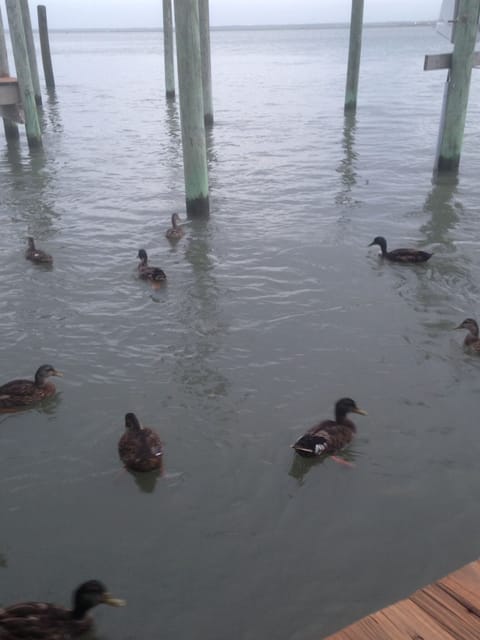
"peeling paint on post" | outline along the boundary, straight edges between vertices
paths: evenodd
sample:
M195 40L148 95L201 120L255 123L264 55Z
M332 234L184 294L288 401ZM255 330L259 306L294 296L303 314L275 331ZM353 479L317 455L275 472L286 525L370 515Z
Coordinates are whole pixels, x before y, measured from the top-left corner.
M0 77L10 77L8 62L8 58L6 46L5 35L2 16L0 8ZM3 122L6 140L11 141L19 139L19 132L18 127L15 122L14 122L8 118L3 118Z
M42 62L46 84L47 88L51 89L55 88L55 83L51 57L48 30L46 7L43 5L38 5L37 8L38 23L41 48Z
M349 50L344 112L356 112L358 88L360 66L362 35L364 4L364 0L352 0Z
M177 56L183 155L186 197L186 209L188 214L194 215L209 214L208 178L202 87L198 0L174 0L176 32Z
M164 52L164 60L165 80L166 96L169 100L175 97L175 85L174 62L173 26L172 9L172 0L163 0L163 30Z
M35 46L29 9L28 0L19 0L24 30L28 56L35 96L36 105L41 105L42 101L38 68L36 57Z
M434 173L439 172L454 172L458 170L463 140L472 68L474 60L474 50L478 27L480 4L480 0L459 0L455 26L455 34L454 47L451 58L451 64L446 82Z
M199 6L200 34L200 40L202 67L203 100L204 106L204 120L206 126L212 126L214 121L213 114L212 86L211 73L210 33L209 6L209 0L198 0Z
M42 145L41 132L31 75L24 30L22 16L18 0L5 0L11 40L20 94L25 115L25 124L28 143L30 147L37 147Z

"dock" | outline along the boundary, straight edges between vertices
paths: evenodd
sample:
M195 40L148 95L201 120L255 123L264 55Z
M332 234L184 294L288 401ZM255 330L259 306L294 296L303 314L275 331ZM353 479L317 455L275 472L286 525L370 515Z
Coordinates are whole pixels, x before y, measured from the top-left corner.
M409 597L368 616L323 640L471 640L480 639L480 561L477 560L433 583L418 590Z

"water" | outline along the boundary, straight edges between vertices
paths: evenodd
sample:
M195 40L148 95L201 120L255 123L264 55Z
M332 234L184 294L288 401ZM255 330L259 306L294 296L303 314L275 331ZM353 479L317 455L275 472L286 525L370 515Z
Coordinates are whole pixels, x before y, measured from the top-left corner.
M0 604L39 598L67 604L72 589L85 578L98 577L129 604L124 610L96 609L97 634L103 640L177 638L311 640L324 636L478 556L480 442L477 423L480 362L462 353L462 333L449 330L466 317L479 315L478 165L480 88L474 71L459 183L432 185L431 178L445 72L422 72L423 54L447 51L449 44L428 27L365 29L357 119L343 119L343 99L348 30L214 31L212 41L216 125L209 139L211 218L188 226L188 236L172 249L163 237L172 212L185 208L177 105L164 105L161 35L154 33L53 33L51 40L58 91L44 99L44 152L29 153L24 139L18 148L0 147L2 381L31 374L46 361L65 372L56 399L38 410L1 417L0 529ZM350 394L370 415L356 420L359 434L348 455L355 467L296 461L289 445L312 423L331 414L336 398ZM164 477L141 479L121 470L116 449L126 411L135 411L146 425L157 427L166 444ZM392 246L415 245L435 252L428 266L411 268L380 263L370 240L384 234ZM141 246L168 273L168 287L158 291L135 279L136 253ZM23 260L25 237L30 233L56 258L53 270L39 269Z

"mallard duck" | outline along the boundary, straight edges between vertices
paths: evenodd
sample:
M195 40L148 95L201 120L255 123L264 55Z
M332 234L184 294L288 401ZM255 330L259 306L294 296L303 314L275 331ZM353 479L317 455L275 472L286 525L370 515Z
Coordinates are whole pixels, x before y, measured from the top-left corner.
M179 226L182 222L179 215L177 213L173 213L171 218L171 222L172 226L166 232L166 238L171 241L176 241L180 239L184 236L185 232L183 227Z
M347 418L347 413L356 413L362 415L367 415L367 412L357 406L354 400L350 398L340 398L335 405L335 420L325 420L309 429L304 435L295 442L292 446L299 455L306 457L316 456L328 453L333 453L341 449L350 443L356 431L355 424Z
M146 252L144 249L140 249L138 253L138 257L140 260L138 267L138 276L142 279L158 282L165 281L166 279L166 275L164 271L160 268L154 267L148 265L148 257Z
M127 413L125 417L125 422L126 432L121 436L118 446L119 456L126 468L133 471L138 471L142 472L155 470L160 468L162 463L163 446L159 436L156 432L149 428L142 427L139 421L134 413Z
M51 255L35 247L34 237L28 237L27 239L28 245L25 254L26 259L36 263L43 264L53 264L53 259Z
M433 254L428 252L411 248L399 248L391 251L387 251L387 243L385 237L377 236L368 246L378 245L381 249L381 253L382 257L394 262L405 263L420 263L425 262L430 259Z
M0 387L0 409L11 409L28 407L55 395L56 391L56 387L52 382L48 382L47 378L51 376L63 376L62 372L56 370L52 365L45 364L38 368L35 374L34 380L20 379L16 379L6 383Z
M464 340L464 347L470 351L474 353L480 353L480 347L479 328L478 324L475 320L471 318L467 318L457 327L454 329L466 329L468 332Z
M103 604L118 607L126 605L125 601L113 598L102 583L96 580L89 580L78 587L73 595L73 608L69 609L45 602L25 602L12 605L0 610L0 640L67 640L81 636L93 626L93 619L86 613L96 605Z

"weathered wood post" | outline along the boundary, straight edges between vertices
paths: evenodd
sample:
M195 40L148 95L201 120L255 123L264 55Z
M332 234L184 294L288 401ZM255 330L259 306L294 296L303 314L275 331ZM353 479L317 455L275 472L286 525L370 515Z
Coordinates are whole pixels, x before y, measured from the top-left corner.
M10 77L10 74L8 64L8 59L2 15L0 10L0 77ZM3 117L3 123L5 134L7 141L17 140L19 137L19 132L17 124L10 119Z
M41 146L42 143L40 126L36 104L28 56L24 29L21 10L18 0L5 0L13 53L15 62L17 77L25 118L26 133L29 146L34 147Z
M361 52L364 0L352 0L349 48L348 64L344 111L347 112L356 112L359 76Z
M437 155L434 172L457 171L459 166L467 109L472 68L474 61L474 50L478 29L480 6L480 0L458 0L458 10L454 20L455 24L454 47L450 61L450 66L446 83L437 150Z
M199 8L200 32L200 40L202 67L203 100L204 108L204 120L206 126L212 126L214 121L213 114L212 88L211 69L210 36L209 4L209 0L198 0Z
M42 61L46 85L49 90L55 88L55 83L49 41L46 6L42 5L38 5L37 8L38 23L41 49Z
M180 105L181 125L187 213L192 215L209 214L209 207L208 178L202 87L198 0L174 0Z
M31 20L28 2L28 0L19 0L21 11L29 62L35 96L36 105L41 105L42 101L38 68L36 57L36 53Z
M163 0L163 31L164 53L164 68L166 95L167 99L173 99L175 95L174 55L173 33L172 0Z

